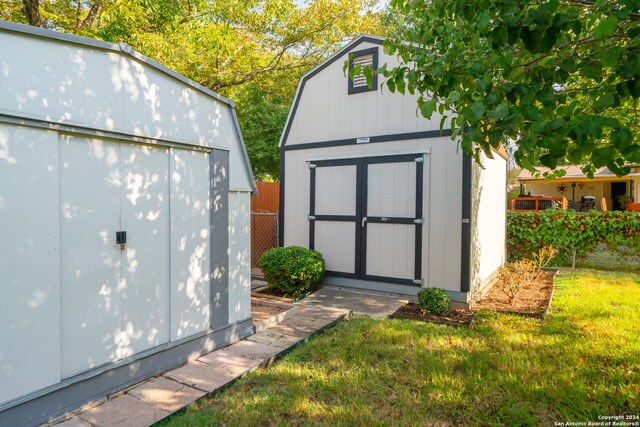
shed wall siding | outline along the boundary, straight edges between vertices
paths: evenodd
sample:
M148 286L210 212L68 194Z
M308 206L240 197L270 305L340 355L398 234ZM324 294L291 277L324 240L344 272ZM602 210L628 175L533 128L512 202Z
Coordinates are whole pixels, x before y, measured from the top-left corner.
M286 151L285 170L286 181L285 194L284 244L308 247L309 241L309 224L308 220L310 195L310 175L307 163L308 159L323 156L381 153L392 151L412 150L419 149L430 150L430 154L426 155L423 186L425 192L424 199L424 215L426 226L423 227L423 252L422 256L423 276L427 285L454 291L460 291L461 218L462 198L461 194L462 180L462 155L449 137L432 138L312 149ZM332 249L338 253L326 254L328 258L343 261L348 258L340 256L342 249ZM316 230L316 244L319 250L322 246L322 228Z
M0 113L102 130L123 132L129 134L230 150L231 169L239 172L230 175L230 189L251 190L250 177L244 172L245 166L229 106L202 93L130 56L83 46L13 33L0 30L0 73L4 82L0 87Z
M385 87L378 90L349 95L347 91L347 77L343 71L343 66L348 57L347 52L326 68L306 81L286 141L286 145L298 144L341 139L414 132L418 131L439 130L441 116L436 112L428 121L417 112L416 96L392 93ZM378 47L379 64L397 65L396 58L384 54L382 47L365 41L351 50L356 51L374 47Z
M0 220L3 249L0 253L0 270L3 274L0 296L1 307L0 312L0 403L13 399L35 390L57 383L60 379L60 259L58 167L58 133L34 130L0 124L0 185L3 190L0 194Z
M229 322L231 323L243 320L251 316L251 261L250 238L250 192L229 191L229 198L229 292Z
M472 296L476 294L486 282L506 260L505 246L506 242L506 160L495 154L493 161L482 154L483 169L477 164L473 163L472 188L472 200L471 243L472 247L471 264L471 288Z
M210 325L210 190L209 153L70 136L62 133L0 123L0 182L4 183L0 195L0 221L5 247L12 250L0 251L0 267L8 281L0 290L0 341L8 345L0 346L0 405L25 395L56 384L65 378L170 341L180 340L208 330ZM228 271L214 273L229 275L228 310L222 326L250 319L250 267L249 220L250 192L230 191L228 208ZM64 230L88 229L77 222L79 218L92 216L91 212L102 212L109 221L104 232L96 236L77 236L78 250L74 250ZM104 330L88 332L98 341L83 354L77 347L78 336L60 333L66 330L77 330L78 322L100 321ZM123 253L113 242L111 233L121 228L129 230L127 248ZM73 290L72 281L88 275L98 288ZM142 221L151 227L151 246L145 247L140 241ZM69 261L61 263L61 244L66 244L68 256L78 264L75 269ZM153 297L153 312L137 312L135 307L148 302ZM167 276L156 280L140 276L144 271ZM158 263L167 269L148 268L151 263ZM110 324L104 324L105 317L114 318ZM101 269L113 270L104 277ZM65 329L61 320L72 326ZM127 218L137 222L126 225Z

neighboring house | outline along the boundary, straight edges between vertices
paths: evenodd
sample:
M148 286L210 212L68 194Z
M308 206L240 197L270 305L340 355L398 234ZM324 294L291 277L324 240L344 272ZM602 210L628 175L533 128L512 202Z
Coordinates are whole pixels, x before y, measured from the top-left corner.
M0 222L2 241L0 252L0 426L36 425L209 351L251 334L249 215L250 197L254 184L232 102L133 51L127 44L118 45L0 21Z
M562 178L546 179L541 176L535 177L527 170L522 170L518 177L518 181L522 184L524 194L533 196L562 197L566 198L569 206L579 210L582 197L589 196L595 197L595 207L603 210L603 198L607 210L621 210L622 207L619 202L619 195L628 195L637 203L640 197L640 167L633 167L630 174L624 177L618 177L606 167L600 168L596 171L593 179L588 178L581 170L579 166L561 166L567 172ZM537 169L541 174L550 170L542 167Z
M450 128L440 132L440 116L436 113L429 121L417 113L416 96L394 94L379 86L380 80L374 79L373 89L369 89L361 75L352 81L345 76L343 66L352 54L354 61L363 65L396 64L396 59L383 53L382 38L362 35L302 78L281 141L281 244L304 246L321 252L325 258L327 271L326 284L415 295L423 287L443 287L454 300L466 303L475 298L505 260L506 186L506 153L502 148L492 161L483 156L485 170L476 165L451 139Z

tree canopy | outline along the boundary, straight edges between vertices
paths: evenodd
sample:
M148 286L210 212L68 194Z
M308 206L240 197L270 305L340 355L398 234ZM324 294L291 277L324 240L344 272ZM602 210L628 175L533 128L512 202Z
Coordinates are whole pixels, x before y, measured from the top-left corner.
M278 141L301 75L341 47L345 41L362 32L381 32L380 16L373 10L378 0L309 0L303 4L294 0L92 0L86 1L0 0L0 19L12 21L117 43L126 42L136 50L203 85L236 101L238 114L254 173L258 178L269 177L278 179Z
M510 0L429 0L391 0L391 8L385 21L394 23L393 34L385 43L385 50L398 55L401 64L396 68L379 70L388 78L384 84L392 91L419 93L418 109L428 119L436 111L449 116L440 124L451 126L454 136L461 135L461 148L479 162L481 152L492 158L491 148L511 140L515 145L514 157L517 164L532 171L540 164L554 169L561 164L580 164L587 175L591 177L598 167L606 166L620 176L629 173L628 164L640 164L640 145L638 141L638 98L640 94L640 0L544 0L540 1Z

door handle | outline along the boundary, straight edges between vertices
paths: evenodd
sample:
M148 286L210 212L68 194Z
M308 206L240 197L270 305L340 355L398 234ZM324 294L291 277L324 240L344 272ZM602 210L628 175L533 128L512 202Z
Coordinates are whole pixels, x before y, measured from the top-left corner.
M120 245L120 249L124 251L125 247L127 240L126 231L117 231L116 234L116 244Z
M365 227L367 221L367 217L364 217L362 218L361 227Z

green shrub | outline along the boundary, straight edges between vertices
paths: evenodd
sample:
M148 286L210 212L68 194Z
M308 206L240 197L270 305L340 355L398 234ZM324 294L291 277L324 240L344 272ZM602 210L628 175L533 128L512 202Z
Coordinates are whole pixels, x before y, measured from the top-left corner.
M269 286L280 291L287 296L295 296L303 294L316 289L317 286L324 277L325 263L321 253L297 246L270 249L263 254L259 262L259 265L265 275L265 279Z
M443 289L435 288L427 288L421 290L418 294L418 303L422 311L434 315L445 315L449 313L451 305L450 298Z
M604 212L594 210L586 213L564 210L548 210L537 213L529 212L508 212L507 223L508 261L513 261L527 257L545 247L552 246L559 250L555 261L561 265L571 264L574 249L578 258L582 258L597 249L598 245L604 244L611 250L623 257L640 253L640 213L628 211L614 211Z

